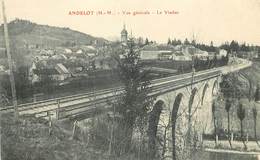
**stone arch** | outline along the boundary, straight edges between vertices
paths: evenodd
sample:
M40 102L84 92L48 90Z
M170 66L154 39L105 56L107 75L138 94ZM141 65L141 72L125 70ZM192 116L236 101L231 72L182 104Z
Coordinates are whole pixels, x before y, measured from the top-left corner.
M201 105L205 104L204 103L205 96L206 92L209 87L208 82L204 87L202 92Z
M199 102L199 98L195 96L199 96L197 88L193 88L190 95L188 103L187 122L187 131L185 131L183 136L185 137L185 142L183 147L186 151L186 154L183 153L180 155L185 156L179 159L185 158L184 159L190 158L192 156L191 153L191 146L195 145L194 140L197 129L196 122L197 121L196 116L196 112L198 108L198 106L194 106L194 104L199 105L200 105L200 103L196 103L194 102ZM197 99L194 98L196 97Z
M212 111L212 104L214 100L215 96L217 96L219 87L219 83L218 79L216 79L213 84L210 97L211 102L210 109L208 111L208 116L205 118L207 118L206 125L207 129L206 127L205 132L207 134L212 134L214 131L214 125L213 121L214 123L213 119L214 119Z
M171 117L172 115L171 121L172 119L172 153L173 159L176 159L176 151L177 149L176 144L177 146L176 141L176 127L178 115L178 113L181 101L182 101L183 95L184 94L180 93L176 96L173 106L172 113Z
M197 108L193 108L194 100L194 99L198 92L198 89L197 88L193 88L191 92L190 99L189 97L188 110L188 119L189 123L191 123L191 119L193 111L193 109L195 109Z
M165 102L161 100L158 100L155 104L151 112L150 113L149 117L148 134L149 141L148 142L149 151L149 155L151 159L155 157L156 155L156 143L157 137L158 125L160 118L161 112L162 114L163 109L165 106Z
M212 91L212 96L213 96L217 95L218 89L218 80L215 80L213 84Z
M190 99L189 100L188 107L189 121L191 120L190 117L191 119L192 109L194 108L192 108L195 96L197 94L198 90L197 88L193 88L191 92Z
M198 122L196 126L197 130L197 134L199 134L199 136L203 136L205 134L209 134L211 133L212 123L211 125L212 117L211 107L212 97L212 87L213 87L211 82L205 84L203 89L202 92L201 103L201 107L199 107L199 109L197 113L197 118ZM215 86L216 88L216 83ZM213 80L212 82L214 82ZM202 140L201 138L200 140Z

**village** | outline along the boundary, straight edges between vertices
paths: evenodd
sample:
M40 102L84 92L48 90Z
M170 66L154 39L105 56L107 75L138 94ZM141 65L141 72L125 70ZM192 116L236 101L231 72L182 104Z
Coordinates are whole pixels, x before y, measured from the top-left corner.
M58 46L42 45L35 43L26 43L22 44L22 50L26 54L19 58L23 61L22 66L14 67L17 71L18 77L23 77L20 81L21 87L26 89L30 88L34 91L21 91L21 96L25 98L32 97L36 100L35 95L62 96L54 92L58 91L57 87L62 86L63 90L59 91L64 94L69 90L73 89L77 90L75 86L86 85L88 90L94 84L102 89L106 87L102 85L106 81L119 86L118 80L114 73L117 68L117 59L123 59L125 55L123 51L127 48L127 44L131 39L137 46L139 54L139 59L146 65L144 69L151 71L151 79L156 78L186 73L192 71L192 66L194 67L194 71L198 71L224 65L228 62L232 64L232 57L243 56L242 58L252 59L258 57L258 52L253 50L234 52L228 55L228 50L222 48L214 47L212 42L209 46L195 44L194 39L189 42L187 38L182 42L179 40L168 40L168 43L163 44L150 41L146 38L145 40L141 37L135 38L132 33L128 33L126 25L123 25L123 29L120 33L120 40L116 41L107 41L102 43L97 40L91 42L87 44L79 44L75 42L67 42L63 45ZM0 47L0 73L1 77L6 77L9 73L5 57L5 49ZM13 24L22 23L31 24L31 22L20 20L16 20ZM43 91L47 88L52 88L53 95L49 92ZM39 100L49 98L40 96ZM24 93L34 93L29 95Z

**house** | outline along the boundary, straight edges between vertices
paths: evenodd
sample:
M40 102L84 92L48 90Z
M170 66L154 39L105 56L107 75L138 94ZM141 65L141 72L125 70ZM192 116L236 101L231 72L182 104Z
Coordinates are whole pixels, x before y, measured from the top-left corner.
M64 60L68 59L67 56L66 56L63 54L55 54L57 55L53 55L51 58L51 59L60 60Z
M145 60L150 60L165 59L165 58L167 59L171 56L172 50L166 46L160 45L161 46L154 44L150 44L152 45L147 45L142 48L140 52L140 59Z
M184 52L178 51L177 51L173 53L172 56L172 60L179 61L191 61L192 60L191 56L186 56L182 53Z
M224 49L220 49L219 51L219 55L222 57L223 56L227 56L227 51Z
M67 60L68 58L66 55L62 54L60 54L61 58L62 56L64 60Z
M51 56L55 54L54 52L56 52L54 50L50 49L41 49L40 51L39 49L39 54L45 56Z
M55 49L55 53L58 54L71 54L72 52L73 51L69 48L60 47L56 47Z
M85 51L96 51L97 50L94 46L90 45L81 45L80 48Z
M160 51L160 55L159 53L158 58L160 60L168 60L172 59L173 53L173 51Z
M187 59L191 59L191 57L194 57L195 57L202 60L207 60L210 55L207 51L204 51L197 48L191 45L179 45L175 46L175 51L181 51L186 57L190 57L190 58Z
M87 53L85 54L89 57L93 57L97 55L94 53Z
M32 83L40 82L41 81L48 77L49 78L56 81L61 81L65 80L70 77L71 77L71 73L68 70L63 64L59 63L55 65L55 67L44 66L41 61L37 63L33 62L31 67L29 69L29 79L31 82Z
M144 60L157 60L155 59L165 60L169 59L174 60L187 61L191 61L191 57L194 55L199 56L206 56L207 54L207 52L199 50L196 48L192 46L184 45L173 46L169 45L157 45L151 44L153 45L148 45L144 47L143 48L140 53L140 58Z
M217 53L215 52L208 52L208 56L209 60L210 60L214 59L215 55L217 58Z
M72 53L77 54L87 54L85 55L91 54L95 54L96 55L97 54L97 50L94 46L90 45L80 45L82 46L77 46L73 48L72 49Z
M59 77L58 75L57 80L61 80L61 81L66 79L72 76L71 75L71 74L68 70L63 64L60 63L55 66L56 71L59 73Z
M89 60L88 59L84 60L86 59L82 60L84 59L71 59L69 60L64 63L62 63L73 76L77 73L81 72L86 69L87 69L90 64Z
M76 52L76 54L82 54L83 52L83 50L82 49L78 49Z
M143 60L155 60L159 58L160 51L154 50L156 51L150 51L142 50L140 53L140 59Z
M49 59L50 57L46 55L37 55L34 57L35 61L41 61Z
M193 56L194 55L198 52L198 49L191 45L181 45L181 51L182 51L184 55L189 55Z
M66 55L67 54L71 54L72 52L72 50L68 48L66 48L64 50Z
M207 60L207 59L209 55L209 53L207 51L197 50L198 51L194 53L193 56L199 59L203 60Z
M258 53L255 51L240 51L236 54L240 57L243 58L251 59L258 58Z
M208 58L209 54L207 51L203 51L191 45L179 45L177 46L179 50L181 50L184 55L188 57L195 57L199 59L206 60Z

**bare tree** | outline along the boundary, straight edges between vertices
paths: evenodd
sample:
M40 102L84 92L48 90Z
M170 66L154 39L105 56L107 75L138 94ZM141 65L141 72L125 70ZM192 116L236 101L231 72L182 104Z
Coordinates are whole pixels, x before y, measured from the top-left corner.
M257 133L256 127L257 125L257 110L255 106L252 110L253 114L254 126L254 132L255 140L258 145L259 146L260 146L258 142Z
M227 113L228 123L228 139L230 147L232 148L231 138L230 131L230 109L232 105L231 100L229 99L226 100L225 109Z
M241 138L243 142L244 146L244 149L247 150L247 146L246 146L244 137L243 128L243 121L245 118L245 109L244 109L242 104L240 102L239 105L237 109L237 117L239 118L240 122L240 126Z
M258 144L257 133L256 127L257 125L257 110L255 106L252 110L253 114L254 124L254 131L256 143L257 143L260 148L259 142ZM254 97L255 103L259 101L260 101L260 87L258 83L257 87Z
M212 113L213 117L214 129L215 145L216 148L217 145L217 139L216 141L217 131L216 118L216 106L215 101L213 101L212 106Z

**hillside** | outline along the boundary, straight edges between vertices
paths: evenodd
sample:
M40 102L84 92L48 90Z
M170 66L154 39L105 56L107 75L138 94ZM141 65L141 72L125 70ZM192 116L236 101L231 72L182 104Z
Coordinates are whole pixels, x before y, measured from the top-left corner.
M19 47L25 46L25 44L42 46L47 47L64 46L76 44L82 45L97 42L97 44L102 44L108 42L108 41L102 38L93 37L93 36L67 28L56 27L52 26L45 25L41 25L25 20L15 19L17 20L11 21L8 25L9 33L11 42L17 46L15 47ZM0 47L4 46L3 39L3 25L1 25L0 28Z

